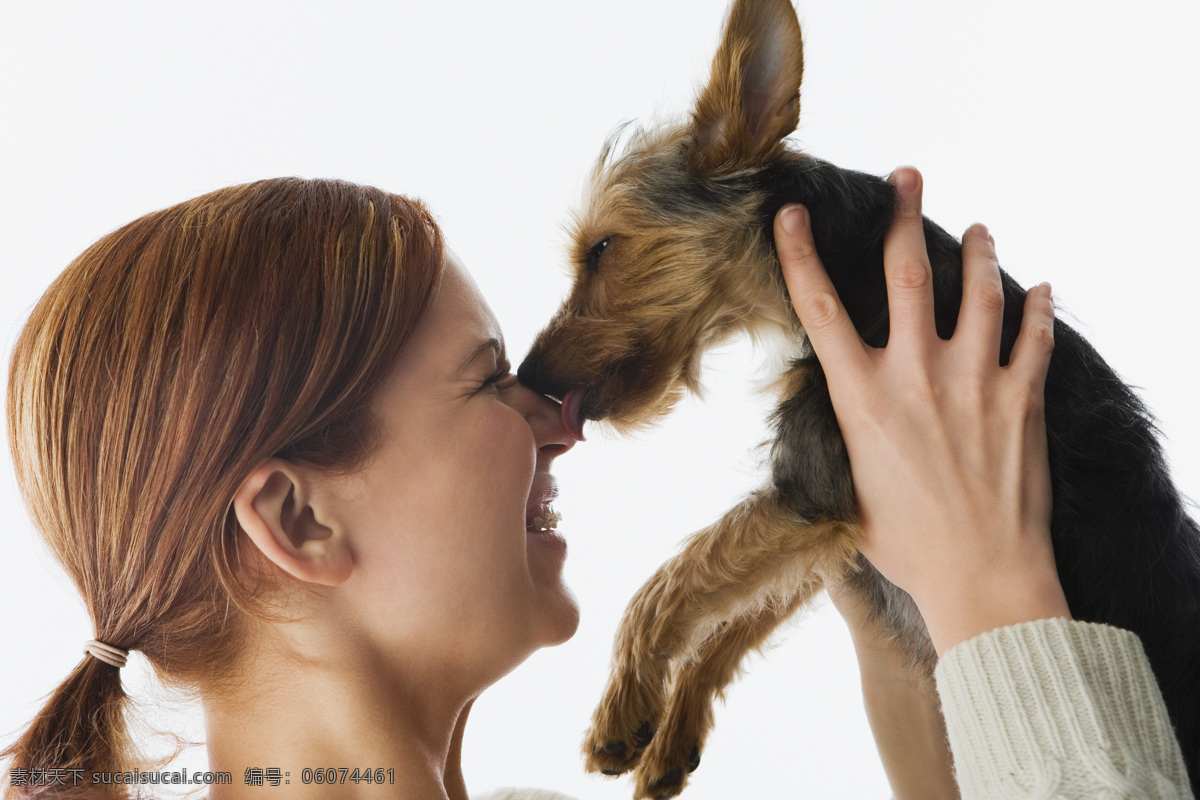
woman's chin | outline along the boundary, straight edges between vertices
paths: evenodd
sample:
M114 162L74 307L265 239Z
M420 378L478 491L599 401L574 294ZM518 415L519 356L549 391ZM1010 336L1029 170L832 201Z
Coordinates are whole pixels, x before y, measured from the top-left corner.
M571 638L578 628L580 616L579 604L574 594L563 578L563 567L567 553L567 542L557 530L526 531L528 565L539 599L539 646L552 646L560 644Z
M555 646L564 643L574 635L578 628L580 620L580 609L577 599L569 587L559 579L556 586L543 589L543 601L540 609L539 644L543 647Z
M580 619L580 609L577 599L572 591L564 584L563 588L564 600L563 618L560 638L552 644L561 644L573 637L579 627Z

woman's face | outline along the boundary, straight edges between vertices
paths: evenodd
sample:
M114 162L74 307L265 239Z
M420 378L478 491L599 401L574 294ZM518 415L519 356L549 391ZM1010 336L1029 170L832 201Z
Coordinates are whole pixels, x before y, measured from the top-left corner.
M566 641L578 627L578 604L561 577L567 544L554 530L535 530L534 519L549 519L556 490L549 472L552 461L575 442L562 425L558 404L520 385L510 372L499 325L467 272L453 255L447 256L442 283L429 309L372 402L382 433L380 444L363 469L336 484L352 546L354 569L342 589L365 633L400 658L419 660L422 667L477 670L481 679L494 679L515 666L537 647Z

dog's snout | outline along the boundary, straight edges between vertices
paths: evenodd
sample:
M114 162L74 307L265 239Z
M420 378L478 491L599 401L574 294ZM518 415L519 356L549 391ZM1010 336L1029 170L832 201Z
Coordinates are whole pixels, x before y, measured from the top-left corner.
M517 376L521 384L534 391L560 401L566 392L571 386L565 383L552 367L548 367L542 356L542 352L540 348L534 346L517 369Z
M518 379L523 385L540 393L546 393L541 384L541 378L539 366L539 359L536 351L529 353L520 365L517 372Z

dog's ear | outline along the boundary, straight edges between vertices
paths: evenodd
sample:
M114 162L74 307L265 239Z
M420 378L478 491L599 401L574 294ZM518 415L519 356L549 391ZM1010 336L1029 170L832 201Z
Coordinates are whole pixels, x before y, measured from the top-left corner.
M694 167L707 170L736 169L763 159L797 126L799 117L799 92L803 70L803 57L801 33L796 13L789 0L736 0L728 17L720 46L714 59L710 80L698 99L693 114L695 147L691 154Z

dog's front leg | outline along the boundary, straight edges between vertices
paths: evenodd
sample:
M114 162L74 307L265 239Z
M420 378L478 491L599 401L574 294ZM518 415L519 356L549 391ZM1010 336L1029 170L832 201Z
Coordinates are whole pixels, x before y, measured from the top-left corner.
M856 558L856 528L843 522L802 520L783 506L772 488L755 491L713 525L691 536L680 554L660 568L633 598L616 636L612 674L584 745L588 770L618 775L636 766L664 719L671 671L676 670L675 693L683 689L678 716L700 704L710 705L712 697L732 678L744 653L761 643L780 618L775 612L793 609L819 589L823 576L837 575ZM692 714L685 730L656 759L655 771L674 761L686 770L693 745L698 749L710 724L712 714ZM711 665L682 666L704 655L715 660ZM647 775L643 796L653 782L660 782L664 775ZM656 794L673 794L663 785Z
M807 582L792 595L769 603L757 613L750 611L722 625L701 644L693 656L673 660L667 707L658 731L641 755L636 771L635 798L662 798L674 796L682 791L690 774L699 766L707 735L713 725L713 702L734 679L745 656L762 645L776 628L798 608L808 602L822 583L818 580Z

